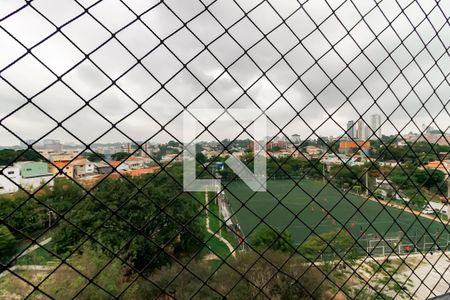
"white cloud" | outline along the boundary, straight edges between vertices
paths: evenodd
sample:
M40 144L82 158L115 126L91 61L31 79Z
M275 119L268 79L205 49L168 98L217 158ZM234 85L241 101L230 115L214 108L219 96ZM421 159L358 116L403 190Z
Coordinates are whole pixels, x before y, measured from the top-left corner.
M284 126L295 108L307 124L298 119L286 128L286 134L300 133L304 137L316 129L319 135L336 135L343 132L332 120L327 120L329 115L344 128L348 119L357 119L358 114L369 114L382 111L392 116L384 132L393 133L410 122L410 115L417 114L413 120L418 124L430 122L434 116L438 125L445 131L448 124L448 110L449 41L449 10L433 1L405 4L401 9L396 1L386 0L351 3L347 1L307 1L301 8L297 1L269 1L258 5L259 1L228 1L220 0L205 9L212 1L124 1L132 11L117 0L81 1L83 7L70 0L56 4L48 0L36 0L0 22L0 108L0 122L24 139L39 138L55 124L28 104L23 110L4 119L6 115L27 100L8 86L2 77L58 121L62 121L92 99L91 105L112 122L117 122L137 107L131 97L159 122L166 123L183 108L180 104L187 105L197 97L190 107L216 108L221 106L270 108L271 117L278 127ZM84 108L64 123L83 141L91 142L111 126L89 108ZM161 128L143 112L139 110L118 124L130 137L144 141ZM5 0L0 3L0 18L20 8L19 1ZM17 139L0 127L0 145L18 144ZM179 137L181 123L177 120L166 127ZM126 139L116 132L101 138L103 142ZM71 139L68 134L59 129L52 134L52 138ZM28 48L41 43L17 62L8 66L27 51L11 35ZM65 82L59 81L31 55L36 56ZM222 127L220 135L234 134L237 129L230 124L230 128ZM119 44L123 44L141 61L128 73L122 74L138 61ZM285 19L294 13L283 25L271 6ZM84 7L104 25L106 30L84 11ZM157 135L155 142L170 136L166 133ZM267 75L270 82L254 64L253 59ZM99 66L108 76L103 75L90 60ZM409 124L405 130L417 130L414 125ZM62 27L60 34L52 23ZM333 16L328 6L337 10ZM279 94L270 81L284 94ZM38 12L44 14L50 21L45 20ZM210 87L206 92L201 84ZM247 18L242 11L250 12ZM289 51L283 60L278 59ZM179 15L181 22L171 11ZM135 14L143 15L137 20ZM206 50L202 44L210 45ZM336 77L332 84L329 79ZM182 22L188 22L184 28Z

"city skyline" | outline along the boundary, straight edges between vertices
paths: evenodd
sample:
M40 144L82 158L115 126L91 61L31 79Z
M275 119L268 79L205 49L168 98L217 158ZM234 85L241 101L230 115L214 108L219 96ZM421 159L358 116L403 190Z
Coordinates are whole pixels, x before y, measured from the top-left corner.
M423 19L419 11L407 9L403 13L407 18L396 18L392 15L375 17L377 10L374 6L366 25L355 17L369 11L368 4L343 5L308 2L296 13L298 2L271 2L292 31L287 28L268 4L251 11L249 17L258 26L266 23L262 32L248 20L236 5L213 4L210 9L230 34L199 4L191 6L169 0L167 6L175 12L183 11L183 21L188 22L186 29L177 17L162 5L141 17L142 21L136 22L133 13L142 13L153 4L140 1L129 3L131 11L119 3L108 8L108 13L101 9L102 4L92 8L93 17L84 14L81 19L70 19L85 9L73 3L70 8L45 1L37 1L35 5L56 25L64 25L59 33L50 22L40 18L36 11L28 6L2 23L3 28L19 40L14 40L5 32L0 33L2 48L0 91L1 111L0 141L2 145L16 145L21 143L12 133L25 140L43 138L76 141L71 133L85 142L110 142L126 140L121 131L135 140L144 140L154 135L155 143L171 138L167 132L158 133L162 125L173 135L180 136L182 126L177 114L183 107L214 108L220 106L238 108L260 108L280 128L289 135L299 132L304 138L312 134L340 136L344 133L347 120L382 112L387 122L382 126L385 134L420 131L421 123L430 124L448 132L448 117L439 98L447 99L449 86L442 71L446 69L446 60L439 58L446 52L440 41L449 40L447 32L437 29L446 23L436 12L427 17L436 27L437 36L429 36L426 49L420 36L414 35L408 21L419 23ZM227 130L211 128L214 134L232 137L238 127L229 122ZM323 23L322 13L331 12L333 7L343 23L334 18L327 20L318 32L315 25ZM4 13L15 11L20 2L5 1L0 4ZM387 11L399 11L398 3L383 1L382 6ZM243 10L250 11L255 4L240 0ZM402 32L408 52L393 30ZM102 29L93 16L107 25ZM305 40L296 47L296 36ZM31 48L34 56L28 55L26 47ZM275 48L262 37L270 32L267 38ZM201 43L210 43L205 51ZM85 55L102 44L96 52ZM145 26L151 26L153 33L148 31ZM96 32L91 37L84 32ZM311 26L297 26L305 22ZM107 31L118 33L112 37ZM413 59L409 52L418 54ZM158 39L166 39L163 45ZM197 14L201 15L189 22Z
M299 133L294 133L290 135L284 132L273 135L267 136L267 140L273 138L276 140L280 138L286 140L286 142L289 137L294 144L304 140L316 140L320 138L334 139L338 140L342 138L346 138L358 140L364 140L381 138L384 133L382 130L383 125L382 116L379 114L374 114L369 117L370 123L360 119L356 122L352 120L347 121L346 126L341 126L346 129L343 134L335 136L331 135L313 135L306 137L302 137ZM50 148L55 147L59 149L64 146L75 147L84 147L82 143L78 143L73 140L63 140L43 138L39 140L24 140L24 142L19 142L19 144L9 145L0 144L1 148L14 147L27 148L28 146L33 144L33 148L37 149ZM432 133L436 134L439 130L435 127L431 125L427 126L423 123L421 131L412 132L412 131L401 134L403 136L427 134ZM93 143L98 145L127 144L140 145L144 143L143 141L134 141L123 139L125 140L115 140L107 142L101 142ZM145 143L156 145L161 144L177 140L169 139L157 141L150 140ZM231 139L241 140L246 139L251 139L250 135L245 138L230 136L220 140ZM198 142L217 142L216 138L212 137L209 139L202 139ZM361 126L362 130L362 137L359 133L358 126ZM377 128L376 132L373 135L372 128ZM386 136L395 136L400 134L392 134Z
M346 132L344 136L350 139L366 140L370 140L379 139L382 137L382 129L383 123L381 114L371 114L368 121L361 118L356 121L352 120L347 121L346 128Z

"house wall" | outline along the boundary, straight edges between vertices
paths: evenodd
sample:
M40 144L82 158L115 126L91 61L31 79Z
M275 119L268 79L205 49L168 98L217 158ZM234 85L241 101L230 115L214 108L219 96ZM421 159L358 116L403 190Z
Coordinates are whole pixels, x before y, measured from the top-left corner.
M47 171L43 176L25 177L22 176L22 168L34 170L25 170L24 174L28 175L32 174L34 175L43 170L42 166L34 163L25 163L18 166L10 167L6 168L0 176L0 194L14 193L19 191L19 186L28 191L33 191L40 187L45 183L48 182L47 186L53 186L54 184L52 178L54 176ZM35 169L29 166L35 166L38 165L39 167Z
M129 167L128 163L123 163L118 166L116 168L117 171L126 171L130 170L130 165Z
M20 184L20 169L17 167L7 167L0 175L0 194L13 193L18 192L19 188L15 183Z
M44 176L49 174L48 165L47 163L41 162L28 162L20 165L20 173L23 178L35 177Z
M143 167L144 165L144 161L142 160L127 160L126 163L131 169L139 169Z
M66 173L67 175L67 177L73 178L74 172L73 166L69 165L65 166L63 170L64 174L62 173L58 175L58 177L66 177ZM59 170L54 166L49 164L49 172L54 175L58 174Z
M44 176L28 178L23 178L20 180L20 184L24 189L29 191L33 191L39 188L45 184L50 187L54 186L54 183L52 179L54 175L48 175Z
M49 159L52 161L70 161L74 159L77 154L76 152L61 152L59 153L53 153L49 155Z
M107 174L111 173L113 169L111 168L113 167L107 166L101 166L99 167L98 165L97 169L97 173L102 174Z
M86 159L79 159L81 160L76 160L73 162L74 166L74 173L75 177L81 177L91 175L95 173L95 164Z

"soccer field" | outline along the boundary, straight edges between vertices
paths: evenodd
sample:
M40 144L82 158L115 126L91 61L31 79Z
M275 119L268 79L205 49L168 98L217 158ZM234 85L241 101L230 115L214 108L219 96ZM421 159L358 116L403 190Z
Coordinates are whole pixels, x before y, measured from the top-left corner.
M406 239L413 241L432 241L433 237L439 237L439 241L447 246L448 232L442 223L419 217L402 210L384 206L376 202L351 194L343 196L341 192L329 185L324 186L320 181L302 180L298 187L290 180L268 181L268 192L253 193L243 182L230 183L227 187L226 195L248 240L251 240L251 232L264 222L281 230L287 228L292 235L296 244L301 244L312 232L322 233L340 229L344 226L354 237L364 239L365 237L378 238L398 233L402 231L406 232Z

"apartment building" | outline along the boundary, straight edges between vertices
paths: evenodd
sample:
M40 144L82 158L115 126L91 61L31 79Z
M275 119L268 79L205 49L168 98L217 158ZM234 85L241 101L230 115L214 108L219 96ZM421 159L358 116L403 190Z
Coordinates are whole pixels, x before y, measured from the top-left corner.
M48 182L47 186L53 186L53 174L49 172L48 164L44 162L26 162L17 164L20 168L20 177L21 175L20 183L21 187L27 190L31 191L35 190L40 187L44 184Z
M53 186L53 175L49 171L48 164L41 162L18 162L12 166L6 167L0 175L0 194L13 193L19 191L20 187L28 191L33 191L39 188L45 184L47 186Z
M19 168L15 166L8 166L10 167L7 167L1 172L0 177L0 194L14 193L18 191L19 189L18 185L20 185L20 168ZM3 169L3 167L0 167L1 168Z
M48 164L50 172L54 175L56 175L59 177L68 177L73 179L86 177L96 174L96 169L95 164L87 159L83 158L78 158L72 161L67 160L61 161L55 161L49 164Z

